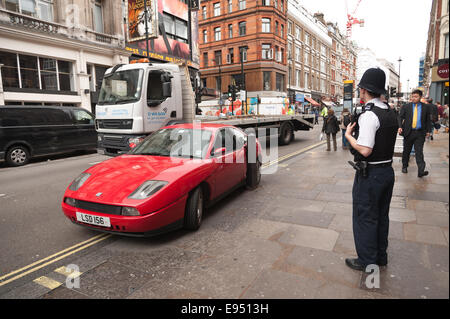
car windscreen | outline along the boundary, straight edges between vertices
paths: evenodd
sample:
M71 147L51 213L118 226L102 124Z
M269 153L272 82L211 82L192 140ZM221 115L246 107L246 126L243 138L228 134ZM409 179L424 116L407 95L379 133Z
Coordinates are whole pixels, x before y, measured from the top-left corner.
M139 100L141 96L142 86L142 80L143 70L133 69L135 70L128 70L115 72L111 75L105 75L103 80L98 103L100 105L111 104L115 104L135 102Z
M177 157L196 158L205 158L212 134L210 131L199 129L172 128L158 130L148 137L128 153L134 155L151 155Z

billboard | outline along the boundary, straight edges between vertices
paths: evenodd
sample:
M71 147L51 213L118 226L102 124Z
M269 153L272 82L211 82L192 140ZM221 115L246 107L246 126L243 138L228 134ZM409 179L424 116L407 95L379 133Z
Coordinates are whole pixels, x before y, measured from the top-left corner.
M198 10L190 10L185 1L175 0L147 0L147 5L152 4L158 4L152 6L156 12L155 17L158 17L152 21L157 21L156 28L158 32L157 37L150 39L148 44L149 52L148 57L151 58L168 62L180 63L184 62L193 67L199 68L198 22ZM143 39L135 40L131 36L131 32L129 32L128 43L126 49L134 54L146 57L147 55L145 37L145 33ZM143 0L129 0L128 4L129 11L128 15L130 20L130 9L132 3L143 2Z
M146 39L145 6L147 7L147 25L148 37L149 39L158 37L158 16L157 1L147 0L145 4L144 0L128 0L128 41L133 42Z

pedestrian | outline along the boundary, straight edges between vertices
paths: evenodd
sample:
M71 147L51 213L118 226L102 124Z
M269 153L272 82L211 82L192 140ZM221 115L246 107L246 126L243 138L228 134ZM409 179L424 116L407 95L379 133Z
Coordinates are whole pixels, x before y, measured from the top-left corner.
M314 107L315 123L313 124L319 124L319 112L317 108L318 107Z
M328 109L325 105L325 107L323 107L320 114L323 118L324 120L325 118L328 114Z
M418 167L418 176L420 178L429 174L429 172L425 170L426 165L423 154L423 147L426 137L429 137L430 125L431 122L430 117L430 109L428 105L420 102L423 93L418 88L411 93L411 103L406 104L400 111L398 124L399 126L398 133L404 137L404 143L402 159L402 172L407 173L408 164L412 147L414 144L416 162Z
M347 127L346 137L352 148L355 163L352 165L357 171L355 175L352 193L353 201L353 232L357 258L347 258L345 262L347 266L355 270L365 270L368 265L386 266L388 262L387 250L388 244L389 218L389 209L392 196L395 178L392 162L398 127L397 116L396 112L380 100L380 95L385 93L386 74L379 68L369 68L363 75L358 85L361 98L364 102L363 112Z
M327 138L327 151L331 151L331 142L330 140L332 137L333 141L333 145L334 151L337 151L337 147L336 136L337 132L339 132L339 124L337 119L335 115L334 114L334 110L330 109L327 114L328 114L324 119L323 127L322 128L322 132L326 134Z
M446 131L447 134L448 132L448 123L449 113L449 109L447 104L446 103L443 107L443 112L442 121L443 125L447 128Z
M427 100L429 107L430 111L430 118L431 122L430 126L430 139L433 140L434 140L433 133L438 123L438 110L437 105L433 104L433 100L434 99L430 98Z
M348 109L349 108L344 108L341 114L340 119L340 126L342 134L342 147L343 149L347 149L349 148L349 144L345 136L345 132L348 125L350 124L351 120L351 115Z

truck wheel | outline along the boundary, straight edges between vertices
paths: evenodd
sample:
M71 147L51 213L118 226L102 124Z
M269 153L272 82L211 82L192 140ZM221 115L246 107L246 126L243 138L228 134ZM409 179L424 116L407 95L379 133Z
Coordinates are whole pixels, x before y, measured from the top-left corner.
M259 160L260 159L256 160L256 163L247 163L246 189L252 190L257 188L260 182L261 178L261 164Z
M294 136L294 132L293 128L290 123L286 122L283 124L282 125L280 130L279 143L281 145L288 145L292 140Z
M184 221L184 228L190 230L195 230L199 229L200 225L201 225L204 207L203 191L200 185L193 191L191 193L187 201L185 212Z
M22 166L28 163L30 159L30 154L29 150L25 147L21 145L15 145L17 146L13 146L7 151L6 158L6 162L11 166Z

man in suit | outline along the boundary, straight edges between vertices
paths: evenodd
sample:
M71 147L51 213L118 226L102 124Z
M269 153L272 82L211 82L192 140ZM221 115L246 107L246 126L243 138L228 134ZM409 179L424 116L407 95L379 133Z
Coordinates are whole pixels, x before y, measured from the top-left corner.
M429 171L425 171L426 162L425 164L423 153L423 148L425 140L430 134L431 119L430 118L430 107L420 101L423 95L422 91L417 89L412 92L411 97L411 102L403 106L400 111L399 118L399 126L398 133L404 136L404 143L402 161L402 172L407 173L408 164L412 146L414 145L416 161L418 168L418 177L422 177L428 175Z

